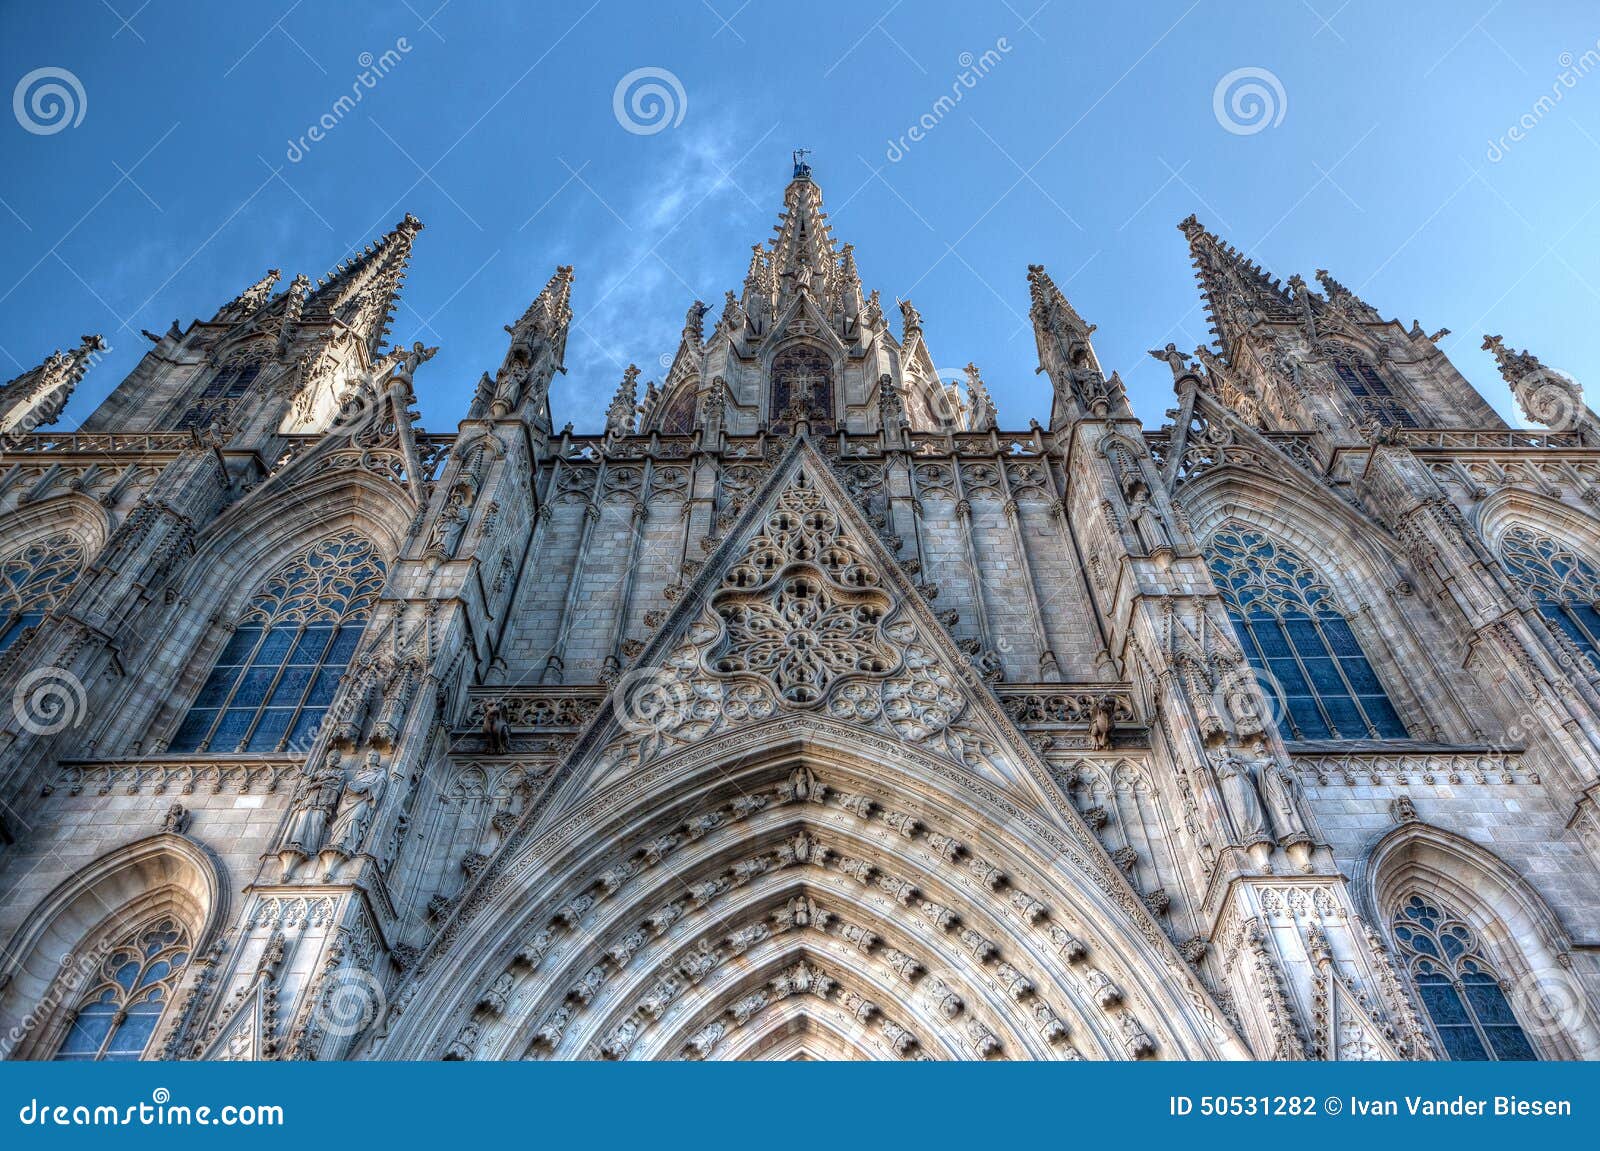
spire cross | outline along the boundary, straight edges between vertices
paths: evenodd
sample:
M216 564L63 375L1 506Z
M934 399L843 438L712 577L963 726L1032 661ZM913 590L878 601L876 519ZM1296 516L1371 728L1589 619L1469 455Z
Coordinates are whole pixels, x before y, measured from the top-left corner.
M810 165L805 162L805 157L811 154L811 150L806 148L800 148L792 151L793 171L793 179L809 178L810 172Z

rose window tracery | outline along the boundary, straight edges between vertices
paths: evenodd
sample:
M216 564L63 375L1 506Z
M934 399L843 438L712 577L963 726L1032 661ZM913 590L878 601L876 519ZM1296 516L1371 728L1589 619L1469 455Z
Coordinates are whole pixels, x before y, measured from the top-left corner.
M712 609L723 623L724 635L708 660L710 670L727 676L759 676L768 682L782 701L795 708L820 704L835 684L848 676L884 677L898 665L899 657L883 636L882 625L892 605L871 566L807 479L803 475L782 494L763 527L712 599Z

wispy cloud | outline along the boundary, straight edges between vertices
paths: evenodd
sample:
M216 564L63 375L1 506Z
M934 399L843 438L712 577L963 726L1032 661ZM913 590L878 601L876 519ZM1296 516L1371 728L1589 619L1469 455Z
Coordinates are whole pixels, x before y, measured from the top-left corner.
M582 430L603 424L603 413L628 362L638 363L644 379L660 378L677 347L685 312L696 297L716 306L725 289L739 289L745 268L743 244L765 238L768 213L774 220L781 205L771 193L772 184L737 169L751 144L733 124L702 123L673 133L670 154L644 179L634 182L627 201L611 200L608 188L595 185L587 190L614 219L600 243L584 255L593 271L588 277L581 265L574 295L575 316L566 359L569 374L555 382L551 403L558 423L570 420ZM758 204L764 190L772 204Z

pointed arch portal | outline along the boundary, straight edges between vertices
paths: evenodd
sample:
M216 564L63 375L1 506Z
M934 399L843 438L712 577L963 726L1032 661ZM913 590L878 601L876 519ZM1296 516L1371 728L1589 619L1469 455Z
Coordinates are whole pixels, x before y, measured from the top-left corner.
M1193 975L1114 873L1099 869L1063 831L957 770L823 720L778 720L707 742L635 778L615 781L525 846L434 965L405 993L379 1058L556 1058L652 1059L788 1057L922 1059L1230 1058L1247 1054Z

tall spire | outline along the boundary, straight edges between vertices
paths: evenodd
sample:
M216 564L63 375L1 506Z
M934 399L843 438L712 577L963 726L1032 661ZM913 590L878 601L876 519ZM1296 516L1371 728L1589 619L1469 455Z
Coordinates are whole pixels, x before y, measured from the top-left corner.
M1297 321L1299 313L1287 291L1257 264L1207 230L1191 215L1177 226L1188 239L1191 255L1215 334L1224 352L1230 352L1235 342L1262 320Z
M332 319L355 331L366 344L371 355L376 356L387 335L389 322L400 292L415 236L424 228L420 220L408 213L398 225L381 239L339 265L321 282L304 307L304 322L311 323Z
M95 353L106 350L107 345L100 335L84 335L77 347L65 352L57 350L39 365L0 386L0 436L24 435L54 423L89 366Z
M812 178L810 166L799 159L797 154L794 177L786 189L784 208L769 247L764 251L757 247L746 281L747 291L753 284L764 286L766 292L774 297L771 302L774 313L781 311L795 294L805 292L820 302L826 300L839 274L839 256L822 207L822 191Z

